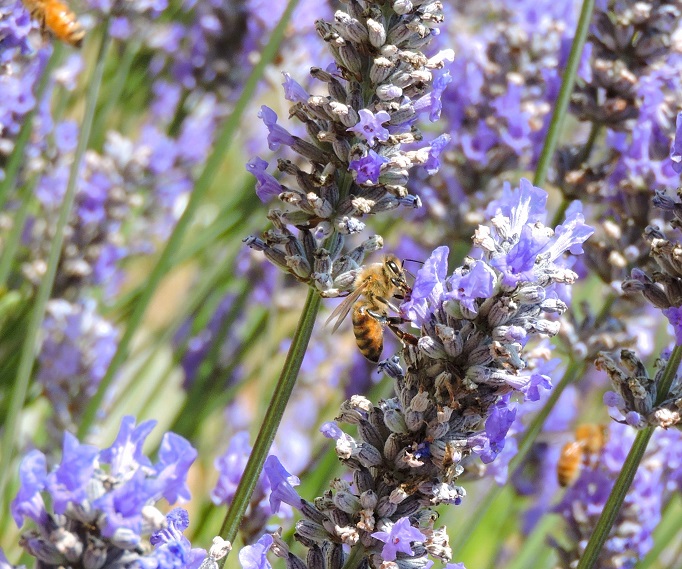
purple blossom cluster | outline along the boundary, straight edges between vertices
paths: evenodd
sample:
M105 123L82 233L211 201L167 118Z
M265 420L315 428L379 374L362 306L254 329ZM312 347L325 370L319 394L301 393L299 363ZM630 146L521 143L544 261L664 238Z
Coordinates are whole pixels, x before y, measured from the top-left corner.
M402 313L420 329L419 336L402 350L406 372L397 356L381 362L382 370L394 380L395 396L375 404L357 394L343 404L339 420L357 427L358 437L349 436L334 423L324 426L324 435L336 440L337 457L353 474L352 480L338 479L331 483L332 491L310 504L288 489L285 502L299 509L304 518L297 523L295 537L309 548L308 568L318 551L340 543L353 547L362 545L367 565L378 567L392 563L415 568L430 567L429 555L447 562L452 554L444 528L435 528L432 508L439 504L460 504L466 491L454 482L464 469L462 465L469 456L478 456L485 463L491 463L505 448L510 427L515 420L519 395L521 400L538 401L542 390L552 387L541 362L524 359L524 349L533 337L556 335L559 325L548 316L561 313L567 308L553 289L576 282L577 276L566 264L564 253L581 254L581 245L594 231L585 224L578 207L571 208L564 223L553 230L544 225L547 194L523 179L519 189L508 191L490 207L494 214L489 226L480 225L473 240L478 251L448 277L446 247L437 248L417 274L410 299L402 305ZM290 560L293 554L275 539L275 553ZM333 567L335 562L328 560L325 566ZM304 560L295 561L303 568Z
M285 97L293 104L289 112L305 125L309 140L292 134L279 123L277 113L265 105L259 115L268 129L268 145L273 152L285 146L300 157L296 160L278 160L278 171L295 178L295 186L285 186L267 170L268 163L259 157L252 159L246 167L257 178L256 193L264 202L278 196L285 209L272 209L268 216L274 227L260 238L250 237L246 241L249 246L263 251L269 260L298 279L309 284L326 296L336 296L351 287L365 254L381 246L381 238L372 238L343 255L345 237L362 232L366 225L361 220L364 216L394 209L402 205L417 207L421 202L406 189L409 171L417 165L434 174L439 166L439 156L449 138L441 135L425 145L415 123L422 114L435 121L440 115L440 97L447 80L439 71L453 56L452 50L444 50L429 58L422 51L436 34L435 26L443 20L441 3L434 1L405 4L384 13L379 4L352 1L335 13L333 23L318 19L317 30L334 57L334 64L326 69L312 67L310 76L326 85L328 96L310 95L290 74L285 74ZM302 159L310 165L305 169L298 166Z
M0 180L5 179L4 169L6 160L12 153L15 141L25 116L38 105L34 95L40 74L44 68L50 52L49 48L35 52L30 44L29 37L35 26L20 0L10 1L0 6L0 91L3 95L0 105Z
M449 33L440 35L437 42L442 46L453 46L457 57L445 67L447 80L450 84L442 96L443 118L452 142L444 156L442 173L420 184L419 194L433 217L445 221L445 216L456 237L466 239L474 227L482 221L481 212L500 184L500 177L507 172L526 170L533 167L542 146L551 109L557 96L575 22L575 2L553 2L545 0L530 2L524 0L512 2L482 2L474 15L467 3L456 3L451 16Z
M109 448L101 450L94 446L80 443L71 433L65 432L61 461L48 471L46 455L37 450L30 451L23 459L19 470L21 486L11 505L13 520L22 528L28 517L35 526L23 532L20 545L43 567L75 567L132 566L136 564L147 569L160 569L176 567L197 567L206 554L204 550L193 549L182 533L188 526L187 512L177 509L164 516L154 504L163 498L170 503L187 501L190 497L187 481L188 470L197 455L196 450L184 439L173 433L163 435L155 464L143 454L142 447L156 421L148 421L138 425L132 416L123 418L116 440ZM148 543L143 537L152 535Z
M630 569L650 551L653 545L653 531L661 519L663 508L673 494L680 491L680 465L682 461L682 442L680 432L674 429L666 430L656 430L622 507L597 560L597 566ZM579 478L566 492L561 500L553 509L565 519L567 531L568 545L555 543L560 558L560 567L572 567L579 560L626 458L627 450L634 440L634 431L626 425L611 423L609 429L609 438L601 453L591 458L591 464L582 467Z
M49 420L48 431L58 442L64 432L76 430L88 402L97 390L117 346L118 332L112 325L97 314L94 300L87 300L74 304L62 299L55 299L48 302L43 328L44 339L38 359L39 368L36 379L42 387L44 395L51 404L52 412Z

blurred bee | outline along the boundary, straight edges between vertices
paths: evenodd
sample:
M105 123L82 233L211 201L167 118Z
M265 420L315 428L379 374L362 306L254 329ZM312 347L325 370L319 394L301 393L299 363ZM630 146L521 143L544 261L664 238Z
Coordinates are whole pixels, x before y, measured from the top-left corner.
M400 329L398 325L404 322L404 318L388 316L388 309L397 312L397 308L391 303L392 299L405 299L412 291L406 280L404 271L396 256L386 255L380 263L374 263L362 268L355 280L353 290L332 313L326 323L336 319L332 332L336 331L348 313L352 311L353 330L358 348L367 359L374 363L379 362L383 349L383 327L388 326L403 342L416 343L416 338Z
M588 465L601 451L605 445L608 438L608 429L606 425L590 424L585 424L577 427L575 431L575 440L567 443L563 446L557 465L557 476L559 484L563 487L573 484L577 479L583 466Z
M84 30L73 11L65 4L59 0L22 0L31 17L39 23L43 34L49 29L58 39L75 47L80 47L85 34Z

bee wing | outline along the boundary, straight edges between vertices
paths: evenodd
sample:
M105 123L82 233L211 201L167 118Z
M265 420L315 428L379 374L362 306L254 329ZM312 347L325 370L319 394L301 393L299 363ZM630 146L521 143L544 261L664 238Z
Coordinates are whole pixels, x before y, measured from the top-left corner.
M346 317L354 305L366 288L367 281L356 288L335 308L326 321L324 325L328 325L332 320L337 319L332 329L332 334L335 332Z

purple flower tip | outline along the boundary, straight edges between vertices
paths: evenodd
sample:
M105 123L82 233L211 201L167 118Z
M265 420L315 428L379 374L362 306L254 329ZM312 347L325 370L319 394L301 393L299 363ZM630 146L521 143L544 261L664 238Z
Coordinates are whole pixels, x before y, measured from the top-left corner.
M241 565L243 569L271 569L271 565L267 559L267 553L274 542L271 535L265 534L254 544L243 547L240 551L238 556Z
M326 438L338 440L342 436L343 432L338 426L335 421L330 421L325 423L320 427L320 431Z
M675 307L673 306L663 310L662 313L668 318L669 322L673 328L677 345L682 345L682 307Z
M356 182L359 184L364 184L368 182L375 185L378 181L380 174L381 165L389 161L388 159L378 154L373 150L370 149L368 153L365 157L351 161L348 168L357 172Z
M371 111L367 109L362 109L358 112L360 119L356 125L347 129L347 131L353 132L358 136L364 138L369 145L374 145L377 140L383 142L387 140L389 135L389 131L381 125L391 119L389 113L385 111L379 111L375 114Z
M271 488L270 501L271 509L273 514L278 513L282 502L290 505L296 508L300 508L302 500L293 487L300 484L299 478L289 473L284 467L275 455L269 455L265 462L264 471L269 481Z
M408 517L403 517L390 527L389 532L383 531L375 532L370 535L376 539L386 544L382 550L382 558L386 561L394 561L398 552L404 553L408 555L414 554L409 544L415 541L422 542L427 538L416 528L411 526L410 522Z

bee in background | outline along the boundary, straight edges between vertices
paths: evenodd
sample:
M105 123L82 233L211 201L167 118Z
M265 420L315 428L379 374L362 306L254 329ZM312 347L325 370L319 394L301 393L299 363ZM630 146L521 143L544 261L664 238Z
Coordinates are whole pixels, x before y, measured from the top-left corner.
M388 316L388 310L398 311L391 301L395 299L401 300L409 296L411 289L405 278L405 272L397 258L392 255L386 255L380 263L376 263L363 267L355 279L353 290L332 313L327 320L327 324L336 318L332 333L336 331L348 313L352 311L353 330L358 348L369 361L377 364L383 351L383 327L387 326L404 342L416 344L416 338L397 327L406 320L398 316Z
M605 445L608 439L608 429L606 425L590 424L585 424L577 427L575 431L575 440L567 443L563 446L557 465L557 476L559 484L563 487L569 486L575 482L580 474L582 467L588 465L594 461Z
M52 32L58 39L75 47L80 47L85 34L84 30L73 11L65 4L59 0L22 0L24 5L29 12L32 18L39 23L43 34L48 30Z

